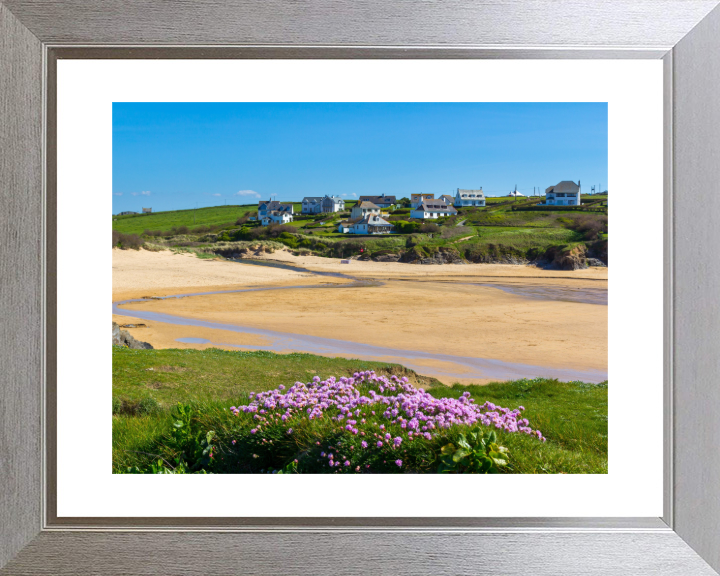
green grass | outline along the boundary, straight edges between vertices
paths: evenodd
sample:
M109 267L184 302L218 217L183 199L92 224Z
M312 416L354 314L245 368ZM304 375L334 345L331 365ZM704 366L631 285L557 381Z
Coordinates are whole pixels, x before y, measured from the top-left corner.
M227 351L219 349L198 350L186 349L136 350L119 347L113 347L113 396L123 402L134 403L151 396L164 407L171 407L178 402L203 401L235 401L240 395L273 388L279 383L288 384L298 380L307 381L317 374L321 376L335 375L339 376L348 375L360 370L374 370L379 373L405 374L405 370L398 365L360 360L351 360L343 358L332 358L299 353L281 355L266 351ZM431 383L430 379L423 378L424 385Z
M419 380L400 365L299 354L279 355L268 352L233 352L218 350L131 350L113 347L113 396L117 403L136 403L151 396L160 403L160 410L140 416L122 412L113 416L113 472L122 472L133 466L144 468L160 457L172 464L180 454L197 467L218 473L259 472L282 468L297 458L303 461L308 470L327 472L325 468L315 470L321 448L340 443L347 447L360 438L343 432L329 420L312 421L300 418L291 437L284 432L287 425L270 426L263 435L274 443L262 444L248 432L255 423L248 413L233 417L227 407L248 403L248 393L273 389L282 384L288 387L298 380L308 382L316 375L321 377L349 375L358 370L374 369L379 373L405 375L417 386L421 385L436 397L458 397L467 390L479 405L487 401L513 409L522 404L532 427L541 430L548 441L544 443L525 435L499 432L499 443L510 449L512 473L607 473L607 386L540 379L476 386L445 387L429 379ZM177 401L192 407L193 415L185 429L201 439L211 430L215 432L215 460L202 463L187 456L193 451L179 444L174 434L172 408ZM431 441L417 440L408 443L403 458L409 468L422 472L434 472L437 467L436 456L442 444L455 440L462 427L441 434ZM373 471L396 472L396 468L376 458L372 463Z
M209 226L218 225L234 225L237 219L249 212L257 210L257 203L249 205L222 206L184 210L160 212L144 215L113 216L113 229L126 234L141 234L144 230L161 231L170 230L174 227L186 226L190 228L203 225Z
M526 228L485 226L476 227L478 236L468 241L479 245L500 244L524 252L531 248L545 249L551 246L573 242L581 240L582 236L574 231L563 228L536 228L530 227Z

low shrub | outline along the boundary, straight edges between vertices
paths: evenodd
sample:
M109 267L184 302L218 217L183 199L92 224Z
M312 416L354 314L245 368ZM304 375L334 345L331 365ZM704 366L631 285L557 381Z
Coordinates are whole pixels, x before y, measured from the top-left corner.
M146 415L155 414L161 411L161 405L156 399L150 396L145 397L135 401L123 401L113 396L112 407L114 415L123 414L139 416Z
M112 236L113 248L117 247L121 249L131 249L138 250L144 246L144 242L141 237L135 234L124 234L113 229Z
M423 233L435 233L440 231L440 227L435 223L424 223L419 226L419 231Z
M568 227L582 234L583 234L584 239L592 241L597 240L603 232L607 232L607 216L601 216L586 214L579 214L573 219L573 223L568 225Z
M407 234L411 234L417 232L420 228L420 223L416 222L401 221L394 222L394 230L400 233Z

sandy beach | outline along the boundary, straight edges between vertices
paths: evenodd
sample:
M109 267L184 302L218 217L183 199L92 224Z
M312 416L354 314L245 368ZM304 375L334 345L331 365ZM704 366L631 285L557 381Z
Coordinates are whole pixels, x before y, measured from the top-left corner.
M474 357L552 368L607 371L607 305L526 297L496 287L539 288L546 291L560 291L608 289L607 268L593 268L576 271L541 270L536 267L484 264L422 266L409 264L353 261L342 265L339 260L308 256L298 257L281 250L265 257L316 271L339 272L377 281L382 285L356 286L350 280L270 267L200 259L192 255L161 252L113 250L113 300L249 288L318 285L322 287L241 292L138 302L127 306L128 316L113 316L118 323L133 322L132 309L221 323L353 342L388 348L453 356ZM134 336L157 347L208 347L212 343L179 343L176 338L198 338L218 344L253 347L267 345L267 336L135 319L148 327L129 330ZM434 375L447 382L485 381L476 377L463 379L461 367L445 379L437 371L448 368L439 360L428 359L421 362Z

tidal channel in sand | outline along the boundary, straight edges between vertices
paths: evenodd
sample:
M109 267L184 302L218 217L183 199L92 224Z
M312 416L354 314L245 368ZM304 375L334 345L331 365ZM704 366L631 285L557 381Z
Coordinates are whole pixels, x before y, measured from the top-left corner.
M607 379L607 289L599 282L546 279L501 278L496 275L468 275L464 269L461 277L449 279L438 275L393 275L344 273L333 270L313 270L292 264L239 261L238 286L249 266L269 266L292 276L281 285L258 286L167 295L160 299L129 299L113 302L113 314L147 322L155 331L153 339L139 329L134 335L161 347L215 347L283 352L296 351L399 363L445 382L483 382L538 376L597 382ZM325 281L312 284L299 278Z

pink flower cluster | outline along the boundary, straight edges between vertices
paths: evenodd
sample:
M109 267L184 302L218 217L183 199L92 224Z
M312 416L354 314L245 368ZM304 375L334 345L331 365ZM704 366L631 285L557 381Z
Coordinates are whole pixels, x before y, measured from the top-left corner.
M447 429L457 425L479 425L536 436L540 440L545 440L540 431L531 428L527 419L521 417L523 407L512 410L487 402L482 405L475 404L468 391L459 398L436 398L421 388L416 388L405 378L379 376L373 371L356 372L352 377L330 377L323 381L316 375L310 383L297 382L286 391L283 385L274 390L250 395L251 401L248 405L230 408L236 416L241 412L254 414L255 420L266 421L265 413L282 414L280 419L284 422L303 413L311 420L327 418L342 424L347 431L355 435L365 436L365 432L359 430L370 407L374 416L377 410L390 424L399 426L410 439L420 436L430 440L440 429ZM396 448L404 441L400 436L394 438L388 433L382 434L372 433L377 439L376 445L380 448L384 444ZM380 423L379 430L384 431L386 426ZM292 427L286 433L292 434Z

